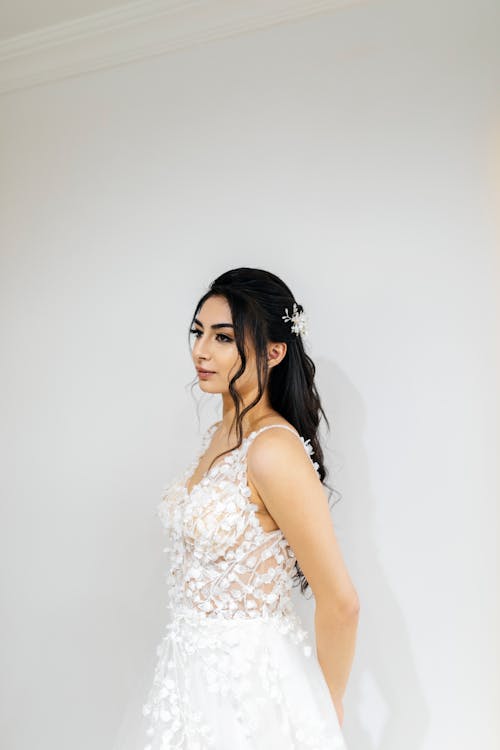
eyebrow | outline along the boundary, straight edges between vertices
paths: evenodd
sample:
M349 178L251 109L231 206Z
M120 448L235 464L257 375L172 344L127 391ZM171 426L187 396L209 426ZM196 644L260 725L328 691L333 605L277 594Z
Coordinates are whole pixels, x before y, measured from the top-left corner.
M233 328L235 327L231 324L227 323L218 323L210 326L211 330L216 330L222 328ZM195 323L199 325L203 328L203 324L198 318L194 318L193 323Z

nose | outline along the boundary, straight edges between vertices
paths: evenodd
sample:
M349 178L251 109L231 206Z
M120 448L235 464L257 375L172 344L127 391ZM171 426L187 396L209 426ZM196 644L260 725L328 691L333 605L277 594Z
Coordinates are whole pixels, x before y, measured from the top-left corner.
M206 341L202 333L194 342L192 351L193 357L203 359L203 360L210 359L210 344Z

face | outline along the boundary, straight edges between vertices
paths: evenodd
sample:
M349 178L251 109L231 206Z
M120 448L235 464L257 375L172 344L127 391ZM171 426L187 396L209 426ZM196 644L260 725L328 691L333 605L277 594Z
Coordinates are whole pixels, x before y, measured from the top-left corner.
M222 392L228 390L227 386L232 376L237 369L240 360L235 340L231 311L226 299L220 296L212 296L206 300L195 319L191 328L192 354L193 361L198 373L198 381L201 389L208 392ZM211 372L206 375L200 372L201 368Z
M198 372L198 384L203 391L211 393L229 393L228 385L231 379L240 367L241 361L236 344L230 307L225 297L219 296L211 296L203 304L191 327L192 354L193 362ZM257 388L257 376L255 352L253 346L246 345L247 360L244 374L236 382L236 386L243 398ZM286 344L269 345L269 366L279 363L286 350ZM199 369L209 370L210 374L204 375Z

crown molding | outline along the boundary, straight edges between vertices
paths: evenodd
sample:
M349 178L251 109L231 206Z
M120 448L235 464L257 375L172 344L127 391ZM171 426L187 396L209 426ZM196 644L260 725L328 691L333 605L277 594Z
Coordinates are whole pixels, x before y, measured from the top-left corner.
M84 73L117 66L217 39L231 36L337 9L363 0L138 0L125 5L0 41L0 94L30 87Z

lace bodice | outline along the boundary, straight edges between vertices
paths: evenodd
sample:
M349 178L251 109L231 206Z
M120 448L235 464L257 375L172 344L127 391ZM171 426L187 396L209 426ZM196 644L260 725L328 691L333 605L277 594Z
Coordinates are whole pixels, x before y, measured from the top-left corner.
M264 531L247 480L247 454L249 446L263 430L279 427L291 430L302 442L309 458L313 448L291 426L267 425L245 437L241 446L218 458L192 490L187 489L216 425L212 425L203 436L199 453L181 477L166 487L157 509L169 539L165 549L171 556L167 579L169 591L168 604L174 615L157 649L158 659L152 687L142 711L149 719L145 750L227 750L238 747L280 750L346 750L325 677L309 643L309 634L291 603L291 587L296 558L281 529ZM310 459L318 474L318 464Z
M241 446L222 456L189 492L187 485L208 445L216 423L209 428L203 437L198 455L181 477L166 487L158 508L159 516L168 536L169 544L165 550L171 552L171 566L167 576L168 594L168 607L176 613L188 612L211 618L248 618L292 613L290 594L296 557L280 528L268 532L263 529L256 513L258 506L250 500L251 493L247 481L246 455L249 447L259 433L275 427L288 429L300 439L308 456L314 453L311 444L290 427L281 424L267 425L247 436ZM311 461L318 474L318 464Z

